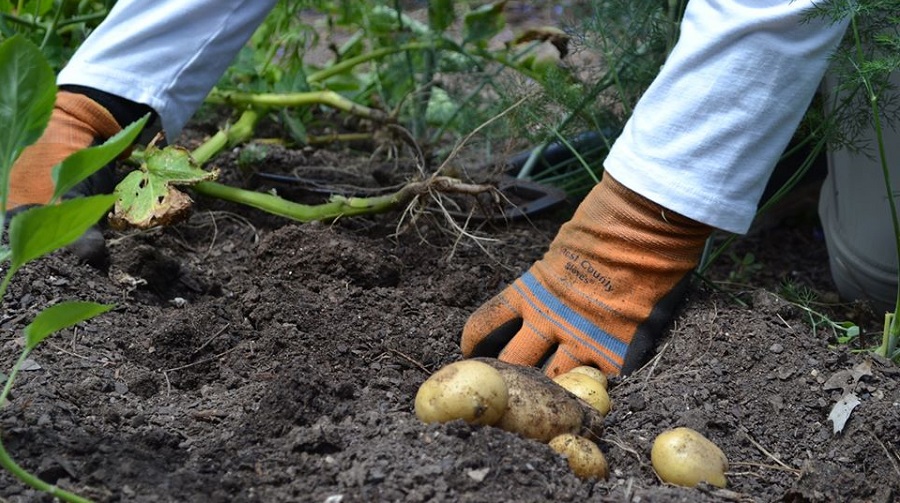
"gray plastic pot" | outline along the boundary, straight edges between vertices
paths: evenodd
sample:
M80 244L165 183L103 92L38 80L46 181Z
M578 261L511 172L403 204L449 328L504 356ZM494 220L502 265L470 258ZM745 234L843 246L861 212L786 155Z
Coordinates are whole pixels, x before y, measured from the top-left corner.
M831 273L841 296L848 300L862 299L871 301L876 308L893 311L897 294L897 253L884 179L875 148L876 136L873 128L866 133L866 140L873 146L868 155L842 150L831 151L828 155L829 172L822 186L819 203L819 210L828 249ZM900 204L900 130L885 129L884 133L887 157L895 203ZM894 74L892 81L900 86L900 74Z

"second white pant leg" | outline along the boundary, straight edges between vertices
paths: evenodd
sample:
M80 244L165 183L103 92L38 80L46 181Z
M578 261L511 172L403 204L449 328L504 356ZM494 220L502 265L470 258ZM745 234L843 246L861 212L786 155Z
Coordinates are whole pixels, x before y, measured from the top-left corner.
M151 106L160 116L164 130L171 139L177 135L274 5L276 0L161 0L150 2L131 0L119 0L106 18L79 48L58 77L58 83L91 87Z
M606 169L622 184L671 210L721 229L741 233L748 230L769 176L803 116L828 65L828 60L846 30L846 22L832 25L820 20L803 22L804 12L812 6L812 0L795 1L789 0L692 0L687 7L680 39L659 75L642 97L605 163Z

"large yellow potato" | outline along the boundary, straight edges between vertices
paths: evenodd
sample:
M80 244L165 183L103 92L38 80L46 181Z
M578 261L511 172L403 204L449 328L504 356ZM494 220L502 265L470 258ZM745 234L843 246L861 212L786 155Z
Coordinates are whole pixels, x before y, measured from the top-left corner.
M491 358L479 358L474 361L483 362L498 370L506 383L509 394L509 399L503 416L495 426L522 436L546 443L555 437L564 433L581 434L590 438L599 438L603 429L603 416L589 406L584 405L536 368L509 364Z
M606 479L609 474L608 464L602 452L595 443L581 436L570 434L562 434L552 439L548 445L554 450L565 457L572 471L579 477L585 479Z
M498 422L506 410L509 398L507 385L498 370L482 362L471 360L465 360L452 363L438 370L421 385L415 398L415 412L417 417L425 423L444 422L460 419L472 424L483 425L492 425Z
M727 458L718 446L696 431L685 427L679 427L662 433L655 438L651 451L651 462L659 477L665 482L686 487L694 487L702 481L718 487L725 487L727 483L725 473L728 468Z
M601 382L583 373L568 372L554 377L553 381L563 388L584 401L599 411L601 415L606 416L611 409L611 402L606 389Z
M573 368L566 373L574 373L583 374L588 376L600 382L604 389L608 389L608 379L606 375L600 370L594 367L588 366L581 366Z

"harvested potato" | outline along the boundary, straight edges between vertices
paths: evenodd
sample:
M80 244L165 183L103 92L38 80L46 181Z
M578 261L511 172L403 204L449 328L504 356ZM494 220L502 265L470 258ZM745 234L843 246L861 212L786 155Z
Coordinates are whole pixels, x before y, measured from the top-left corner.
M590 438L599 438L603 429L603 417L596 410L580 401L568 393L536 368L509 364L490 358L478 358L474 360L488 364L499 371L507 385L509 397L505 412L500 420L495 426L522 436L546 443L555 437L564 433L581 434Z
M567 458L567 462L574 473L579 477L585 479L606 479L609 474L608 464L602 452L596 444L587 438L571 434L562 434L552 439L548 444L553 450Z
M567 372L556 377L552 380L563 388L584 401L599 411L601 415L606 416L611 409L611 402L605 387L598 381L585 374Z
M444 422L460 419L472 424L483 425L492 425L498 422L506 410L509 397L507 386L499 371L487 364L472 360L464 360L447 365L436 372L420 386L415 399L415 412L417 417L425 423Z
M659 477L665 482L686 487L694 487L702 481L718 487L725 487L727 483L725 473L728 468L727 458L718 446L696 431L685 427L679 427L662 433L657 436L651 449L651 462Z
M604 389L608 389L608 379L606 375L600 370L594 367L586 366L581 366L573 368L566 373L572 373L583 374L588 376L600 382Z

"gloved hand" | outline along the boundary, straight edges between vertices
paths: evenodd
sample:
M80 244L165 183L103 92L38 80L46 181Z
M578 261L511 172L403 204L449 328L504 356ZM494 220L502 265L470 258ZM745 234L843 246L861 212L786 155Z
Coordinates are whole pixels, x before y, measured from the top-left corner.
M7 210L12 210L21 206L35 204L46 204L52 196L54 189L51 173L52 168L71 154L90 146L96 141L104 141L120 131L121 127L110 112L102 106L84 95L64 91L60 91L57 95L56 101L49 124L37 142L25 149L15 163L11 171ZM100 192L82 188L82 195Z
M465 357L487 356L522 365L542 365L548 375L555 376L580 365L592 365L611 375L627 374L644 364L682 295L690 273L697 263L711 228L665 209L632 191L607 174L582 203L571 220L562 227L544 257L507 288L472 314L463 331L461 346Z
M10 174L10 183L7 204L8 211L26 208L31 205L49 203L54 191L54 185L51 176L52 168L73 153L105 140L119 132L122 128L108 110L91 99L81 94L59 91L48 126L38 141L25 149L15 163ZM68 248L86 262L100 266L106 259L105 241L100 230L94 227ZM74 188L68 196L109 193L114 189L115 183L112 169L105 167Z

